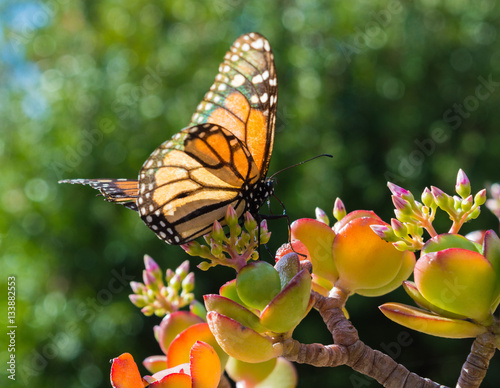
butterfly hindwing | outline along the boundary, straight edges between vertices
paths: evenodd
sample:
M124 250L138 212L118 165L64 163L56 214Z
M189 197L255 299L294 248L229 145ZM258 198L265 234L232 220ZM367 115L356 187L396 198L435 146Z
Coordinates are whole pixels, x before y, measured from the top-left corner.
M248 207L245 190L250 190L259 183L260 173L245 144L230 132L219 125L207 123L186 128L158 148L145 163L140 173L139 197L137 201L139 212L144 222L161 238L170 243L179 244L189 241L210 231L214 221L218 220L222 222L228 205L233 206L239 215Z
M249 33L238 38L233 44L221 63L214 83L199 105L191 120L191 125L203 123L215 123L227 129L246 144L255 161L262 176L266 176L273 147L277 102L277 80L273 54L268 41L261 35L257 33Z
M88 185L100 191L101 195L104 196L107 201L119 203L126 207L136 211L138 210L136 204L138 188L138 180L134 179L70 179L58 181L62 183L79 184Z

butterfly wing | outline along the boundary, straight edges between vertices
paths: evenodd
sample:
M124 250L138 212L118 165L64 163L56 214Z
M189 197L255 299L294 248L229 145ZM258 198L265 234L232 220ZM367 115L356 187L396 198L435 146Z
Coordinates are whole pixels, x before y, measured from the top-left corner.
M64 183L88 185L100 191L101 195L104 196L107 201L118 203L133 210L138 211L136 203L136 200L138 196L138 180L122 179L70 179L57 182L59 183Z
M142 219L160 238L171 244L182 244L209 232L215 219L222 223L228 205L232 205L239 217L245 210L256 211L273 190L266 180L274 139L277 99L277 81L273 55L268 41L261 34L249 33L238 38L224 57L214 83L198 107L191 120L191 126L183 130L156 149L144 164L137 180L83 179L60 181L64 183L86 184L98 189L108 201L116 202L139 212Z
M218 124L231 132L247 146L263 178L267 175L274 139L277 102L277 80L273 54L269 42L261 35L257 33L250 33L241 36L235 41L221 63L214 83L199 105L191 120L191 125L206 123Z
M140 173L139 195L137 203L141 218L160 238L171 244L182 244L209 232L215 220L222 222L228 206L231 205L240 216L248 206L247 191L252 189L260 182L260 172L245 144L229 131L219 125L207 123L186 128L156 149L144 165Z

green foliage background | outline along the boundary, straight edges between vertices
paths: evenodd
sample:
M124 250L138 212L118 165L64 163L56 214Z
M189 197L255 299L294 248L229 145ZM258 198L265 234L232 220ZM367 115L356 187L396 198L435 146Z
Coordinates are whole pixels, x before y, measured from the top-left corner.
M333 154L333 159L322 158L279 174L276 191L291 219L313 216L316 205L330 213L336 196L342 197L348 209L373 209L388 222L393 210L386 183L388 179L417 193L432 184L452 193L457 169L464 168L476 192L490 181L499 181L500 145L500 44L499 29L500 6L495 0L424 0L408 2L352 1L135 0L67 1L0 1L0 210L0 248L3 286L9 274L17 277L17 381L12 385L44 387L109 387L109 360L127 350L138 360L160 352L151 329L160 319L143 317L128 301L128 280L140 280L144 253L152 255L163 268L176 266L188 257L178 247L165 245L130 210L104 202L92 189L56 184L63 178L135 177L144 160L161 143L184 127L214 78L223 55L238 35L255 30L268 37L275 53L279 84L278 124L270 173L323 152ZM382 298L352 298L347 306L363 340L374 348L384 350L411 370L446 385L454 385L472 341L441 339L406 330L383 317L376 307L386 301L411 302L400 290ZM344 367L323 370L298 365L300 386L374 387L378 384ZM306 342L332 342L314 311L297 329L296 338ZM216 289L234 274L217 268L208 274L196 269L198 297ZM287 240L286 222L270 221L273 237L269 246L271 253ZM498 221L485 210L477 223L464 229L497 228ZM494 359L483 386L492 387L499 381L500 362ZM4 334L0 353L3 366L8 357ZM6 287L2 287L2 317L6 316ZM441 232L446 231L447 219L441 219ZM2 385L9 383L2 368ZM280 207L273 202L272 211L280 213Z

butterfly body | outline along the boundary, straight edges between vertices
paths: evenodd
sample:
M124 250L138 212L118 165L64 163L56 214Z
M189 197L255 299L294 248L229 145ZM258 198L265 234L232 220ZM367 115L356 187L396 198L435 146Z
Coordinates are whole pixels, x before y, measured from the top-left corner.
M268 42L261 34L251 33L239 37L225 56L214 83L201 102L191 120L190 126L182 130L157 148L143 164L137 180L107 179L79 179L61 181L67 183L87 184L99 190L106 200L122 204L131 209L138 211L142 219L161 239L171 244L183 244L209 232L215 219L222 223L227 208L230 204L239 216L248 211L255 215L263 203L273 192L272 182L266 178L273 146L277 98L277 83L273 56Z

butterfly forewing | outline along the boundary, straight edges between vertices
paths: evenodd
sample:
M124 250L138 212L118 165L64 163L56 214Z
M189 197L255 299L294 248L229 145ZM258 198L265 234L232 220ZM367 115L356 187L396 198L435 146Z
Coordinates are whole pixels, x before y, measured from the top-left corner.
M263 178L266 176L273 147L277 100L277 81L273 55L269 43L261 34L251 33L239 37L226 54L220 66L214 83L198 107L191 120L191 125L203 123L216 123L229 130L247 146Z
M228 205L232 205L240 216L247 206L242 187L257 185L260 174L245 144L227 130L219 125L208 123L186 128L159 147L145 163L140 173L139 197L137 201L140 214L145 223L163 239L170 243L178 244L189 241L208 232L216 219L222 222Z

